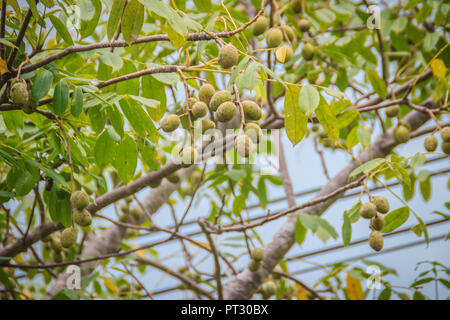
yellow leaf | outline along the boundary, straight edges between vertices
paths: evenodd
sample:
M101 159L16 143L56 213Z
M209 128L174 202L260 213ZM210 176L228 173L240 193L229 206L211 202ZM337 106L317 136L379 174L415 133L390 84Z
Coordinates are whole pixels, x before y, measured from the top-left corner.
M106 287L115 293L117 292L117 289L115 285L107 278L102 276L101 278L102 278L104 283Z
M136 252L141 258L145 258L146 256L145 251L141 250L140 250ZM139 246L135 244L134 245L133 243L132 248L135 249L139 248Z
M47 43L47 47L48 49L52 48L56 45L56 41L55 38L50 38L52 39L49 39Z
M439 78L441 78L445 77L446 72L446 68L445 65L442 60L438 59L436 59L431 62L431 68L434 75L435 76Z
M0 59L0 74L2 75L9 72L6 62L1 58Z
M284 63L286 59L286 54L287 48L286 46L282 46L277 49L275 53L276 58L280 63Z
M309 300L307 293L307 291L300 285L296 283L295 286L297 290L297 292L296 296L297 300Z
M205 242L199 242L199 243L208 248L210 248L210 247L209 243ZM200 248L203 248L195 243L193 243L194 245Z
M352 277L350 273L348 271L346 280L347 286L347 290L348 298L351 300L361 300L363 297L363 290L360 281Z

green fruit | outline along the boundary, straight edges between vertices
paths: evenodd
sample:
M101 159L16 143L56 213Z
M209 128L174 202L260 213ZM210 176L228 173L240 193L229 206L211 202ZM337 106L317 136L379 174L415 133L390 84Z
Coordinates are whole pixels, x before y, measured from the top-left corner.
M216 111L221 104L225 102L232 101L232 96L230 91L226 90L222 90L215 93L212 97L210 101L209 106L212 111Z
M374 197L373 198L373 203L376 207L376 210L381 213L384 214L388 213L390 209L390 206L388 201L385 197L381 196L376 196Z
M27 114L30 114L34 112L38 106L38 102L35 101L31 99L30 98L27 104L22 105L22 111Z
M155 179L157 180L152 180L149 182L149 186L152 188L156 188L157 187L161 184L162 180L163 179Z
M269 29L266 35L266 41L267 45L269 48L273 48L277 47L281 44L283 40L283 36L282 31L278 28L274 27Z
M302 9L302 0L291 0L291 4L290 5L292 9L294 12L295 13L300 13Z
M181 151L180 156L181 163L183 166L188 167L193 164L197 162L199 156L197 150L194 148L190 146L186 147Z
M305 32L306 32L310 29L311 25L311 23L309 21L305 19L301 19L299 22L298 26L299 26L300 31Z
M224 46L219 50L218 62L221 67L225 69L231 68L232 66L236 65L237 62L239 57L239 53L237 49L231 44L228 44Z
M62 250L62 246L60 240L57 239L53 237L51 243L51 247L54 252L60 252Z
M379 251L383 248L383 244L384 242L383 237L381 233L377 231L372 231L369 237L369 244L373 250L374 249L375 251Z
M248 265L248 269L252 272L255 272L259 270L261 266L261 261L257 261L253 259L251 259Z
M436 137L432 135L428 136L427 136L424 142L424 146L427 151L429 152L433 152L437 149L438 143L438 141Z
M61 243L62 247L67 248L71 247L76 241L77 239L77 230L71 227L65 229L64 230L61 235Z
M386 108L386 116L390 118L396 117L399 113L400 109L400 106L398 105L393 105Z
M177 129L180 124L180 120L178 116L174 114L172 114L167 116L162 120L161 125L161 127L164 132L171 132Z
M87 194L85 192L81 191L75 191L71 196L70 200L72 207L76 209L81 210L85 209L89 204L89 198Z
M393 135L394 140L398 143L404 143L408 141L410 137L410 131L406 126L400 125L401 126L397 126L394 130Z
M252 31L253 35L257 36L263 34L266 30L268 26L268 21L266 17L262 16L261 16L253 23L252 27Z
M411 131L411 127L408 121L402 120L400 120L398 126L404 126L410 131Z
M212 97L215 93L215 89L214 88L211 84L207 83L201 86L199 90L199 98L200 100L208 105L209 104Z
M314 132L318 132L320 128L320 126L315 124L311 127L311 131Z
M178 183L180 181L180 177L177 172L175 172L171 174L166 177L166 179L170 182L174 184Z
M208 131L208 130L215 129L216 127L215 123L212 121L208 119L204 119L203 121L202 119L201 126L202 134L206 134L204 133Z
M250 137L244 134L239 134L235 139L235 148L238 155L242 157L249 157L253 150L253 143Z
M450 142L442 142L441 147L442 151L446 154L449 155L450 153Z
M287 25L283 25L282 28L288 37L288 38L290 42L294 42L296 37L295 38L295 34L293 28Z
M247 136L249 136L253 143L258 143L262 140L263 136L263 133L261 129L258 124L252 123L247 123L245 127L244 132Z
M376 214L377 208L374 203L369 202L368 203L364 203L361 207L360 212L360 214L362 218L369 219L373 218Z
M92 217L89 211L85 209L81 210L75 210L74 215L74 222L79 225L83 227L87 227L87 226L91 225L92 221Z
M384 217L380 215L377 215L371 219L371 224L374 229L378 231L382 230L385 224L385 222Z
M233 102L229 101L221 104L217 110L217 120L221 122L227 122L231 120L233 118L237 111L236 105Z
M139 222L142 219L143 215L141 208L138 206L136 206L132 208L131 213L135 221Z
M22 106L26 105L29 101L30 97L29 96L29 92L26 84L25 81L21 81L14 83L11 87L9 93L9 97L13 103L17 105Z
M195 103L192 108L192 115L194 118L194 120L205 116L206 115L208 111L208 107L207 104L201 101L199 101Z
M119 221L123 223L129 223L130 219L130 217L129 213L124 213L119 217Z
M264 249L262 248L256 248L251 251L251 258L256 261L262 261L264 258Z
M258 104L253 101L249 100L243 100L242 105L243 109L246 120L259 120L261 117L261 109Z
M277 285L274 281L270 280L268 281L267 281L265 285L264 290L265 295L270 297L270 296L274 295L277 291L278 290Z
M305 60L310 60L313 58L315 49L314 46L309 43L306 43L302 48L301 52L302 56Z
M52 255L52 257L55 263L61 263L63 261L63 257L62 252L58 252L54 251Z
M191 176L190 179L191 183L195 185L199 183L201 179L202 175L203 174L199 171L194 171Z
M450 127L446 127L441 130L441 136L444 142L450 142Z
M130 205L126 204L122 203L121 205L120 203L120 208L121 212L125 214L129 214L130 211L129 206Z

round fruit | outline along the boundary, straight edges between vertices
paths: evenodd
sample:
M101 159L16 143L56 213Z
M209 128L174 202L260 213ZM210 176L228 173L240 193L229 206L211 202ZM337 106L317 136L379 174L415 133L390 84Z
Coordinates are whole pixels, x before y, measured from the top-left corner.
M274 27L269 29L266 35L266 41L267 45L269 48L273 48L277 47L281 44L283 40L283 36L282 31L278 28Z
M262 248L256 248L251 251L251 258L256 261L262 261L264 258L264 249Z
M152 188L156 188L157 187L161 184L162 180L163 179L155 179L157 180L152 180L149 182L149 186Z
M427 136L424 142L424 146L427 151L429 152L433 152L437 149L438 143L438 141L436 137L432 135L428 136Z
M381 196L375 196L373 199L373 203L376 207L376 210L381 213L385 215L388 211L389 213L390 206L388 201L385 197Z
M400 106L398 105L391 105L393 106L389 106L386 110L386 116L390 118L396 117L399 113L400 109Z
M377 231L372 231L369 237L369 244L373 250L374 249L375 251L379 251L383 248L383 244L384 242L383 237L381 233Z
M119 217L119 221L123 223L128 223L130 221L130 217L129 213L124 213Z
M446 154L449 155L450 153L450 142L442 142L441 147L442 151Z
M208 119L204 119L203 121L202 119L201 126L202 134L203 134L209 130L217 128L214 122Z
M385 222L384 217L380 215L377 215L371 219L371 224L374 229L378 231L382 230L385 224Z
M394 130L393 135L394 140L398 143L404 143L408 141L410 137L410 131L406 126L400 125L401 126L397 126Z
M215 89L214 88L211 84L207 83L201 86L199 90L199 97L200 101L205 102L203 103L209 104L212 97L215 93Z
M239 53L237 49L231 44L226 44L228 45L223 46L219 51L218 61L220 66L225 69L231 68L232 66L236 65L237 62L239 57Z
M212 111L216 111L221 104L225 102L232 101L232 96L230 91L226 90L222 90L217 92L212 96L212 97L210 101L209 106Z
M180 119L177 115L173 114L167 116L162 120L161 125L161 127L164 132L171 132L177 129L180 124Z
M360 210L360 214L362 218L369 219L373 218L376 214L377 207L373 203L369 202L362 205Z
M122 213L127 214L128 214L130 210L129 209L129 205L127 204L122 203L121 205L120 203L120 209Z
M233 118L237 111L236 105L232 102L231 101L227 101L227 102L222 103L217 110L217 120L221 122L227 122L231 120Z
M301 52L302 56L305 60L310 60L313 58L315 49L314 46L309 43L306 43L302 48Z
M181 164L182 164L187 167L193 164L197 161L198 157L198 153L196 149L190 146L188 146L183 149L180 154Z
M305 32L306 32L310 29L311 25L311 23L309 21L305 19L301 19L299 22L298 26L299 26L300 31Z
M87 226L91 225L92 221L92 217L89 211L85 209L81 210L75 210L74 215L74 222L79 225L83 227L87 227Z
M289 61L292 57L294 53L293 50L290 46L281 46L277 51L276 57L277 61L284 64L285 63ZM284 53L282 52L283 50L284 52Z
M245 127L244 133L248 136L249 136L253 143L258 143L262 140L263 136L263 133L260 127L255 123L247 123Z
M190 178L191 183L196 185L197 184L199 183L202 177L202 173L198 170L193 172Z
M132 208L131 213L135 221L139 222L142 219L143 215L141 208L138 206L136 206Z
M261 109L258 104L253 101L249 100L242 101L242 105L244 113L246 120L259 120L261 117Z
M450 142L450 127L446 127L441 130L441 136L443 140L443 141L448 142Z
M259 261L257 261L253 259L251 259L248 265L248 269L252 272L255 272L259 270L261 266L261 262Z
M30 114L34 112L38 106L38 103L35 101L31 99L30 98L27 104L22 105L22 111L27 114Z
M252 31L253 35L257 36L263 34L266 30L268 26L268 21L266 17L262 16L260 16L254 23L252 26Z
M253 150L253 143L250 137L244 134L241 134L236 137L235 142L235 147L237 154L241 156L242 157L249 157Z
M64 229L64 230L61 235L61 244L64 248L68 248L70 247L76 242L77 238L77 233L76 229L75 229L71 227Z
M29 96L29 92L26 84L24 81L20 81L15 83L11 86L9 93L9 97L14 104L22 106L26 105L29 101L30 97Z
M62 252L56 252L54 251L52 255L52 257L55 263L61 263L63 261L63 257Z
M179 177L178 173L175 172L171 174L166 177L168 181L174 184L178 183L180 180L180 175Z
M85 209L89 204L89 198L87 194L85 192L81 191L75 191L71 196L70 200L71 202L72 207L76 209L81 210Z
M270 280L271 281L267 281L267 282L264 289L265 294L270 297L271 296L275 294L277 290L277 285L274 281Z
M411 126L408 121L402 120L400 120L398 126L405 126L410 132L411 130Z
M192 114L194 118L194 120L202 117L206 115L208 111L208 109L207 104L201 101L199 101L195 103L192 108Z
M302 0L291 0L291 6L295 14L296 13L300 13L302 9Z
M289 41L292 42L295 40L295 34L293 28L287 25L283 25L282 28L288 37Z

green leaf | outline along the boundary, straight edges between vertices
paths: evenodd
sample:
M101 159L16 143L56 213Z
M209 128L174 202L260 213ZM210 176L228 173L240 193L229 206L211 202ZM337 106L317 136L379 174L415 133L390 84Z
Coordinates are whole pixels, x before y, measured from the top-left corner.
M143 25L144 19L144 7L139 1L135 0L131 0L126 6L123 14L122 23L122 32L124 39L127 43L131 43L135 41L138 37Z
M298 217L296 224L296 228L295 237L296 241L300 246L304 241L306 236L307 230L303 225L300 219L300 217Z
M53 15L49 15L49 19L50 19L57 32L59 35L67 44L72 45L74 44L70 34L63 22L60 19Z
M135 141L129 135L125 135L117 149L114 166L118 171L120 179L125 183L128 183L133 177L136 169L137 163L137 149Z
M303 213L302 212L299 216L300 219L303 226L311 230L313 231L311 232L316 232L319 226L318 220L317 217L309 214Z
M402 225L407 221L409 217L410 211L408 207L402 207L392 211L385 216L385 225L381 231L383 233L391 232L392 231L396 229Z
M78 117L82 113L83 107L83 93L81 88L80 87L76 87L73 94L72 101L71 112L73 116Z
M380 300L389 300L391 296L392 291L390 287L387 287L383 289L380 293L377 299Z
M431 179L429 175L428 175L427 179L423 180L425 181L420 181L419 184L420 190L423 198L426 202L430 199L431 195Z
M32 98L36 101L38 101L46 96L48 92L51 87L53 79L53 73L47 70L40 73L35 80L32 87L31 94Z
M336 231L333 226L330 225L325 219L318 217L316 217L319 225L321 227L327 232L335 239L339 238L338 237L338 235Z
M206 12L210 12L211 6L211 0L195 0L193 1L196 7L201 11Z
M234 198L232 206L232 211L234 215L239 216L243 210L244 210L245 206L246 197L243 195L239 195Z
M370 129L361 124L358 128L357 131L357 135L358 139L363 147L366 147L370 145L371 141L371 133Z
M382 98L386 97L387 93L387 90L386 85L384 81L378 74L375 70L369 69L367 72L368 78L375 92Z
M96 163L102 168L106 166L107 164L111 163L116 153L117 146L115 142L107 131L104 131L100 136L97 141L95 145L94 151Z
M352 229L351 222L349 217L345 212L343 215L344 224L343 222L342 231L342 235L344 246L345 248L350 243L351 239Z
M148 108L147 111L150 116L154 121L159 122L165 114L166 110L167 100L166 96L165 87L162 83L152 76L148 76L141 79L142 85L142 98L152 98L159 102L156 108Z
M294 146L300 142L304 136L307 128L307 118L299 108L299 88L296 86L289 85L286 87L285 102L284 100L285 123L285 128L287 136Z
M54 91L53 109L54 113L58 115L58 116L62 116L67 108L68 107L69 97L69 89L67 84L64 80L60 80L57 84Z
M109 42L114 37L119 25L126 0L114 0L109 17L107 27L107 35Z
M307 117L311 116L312 114L318 106L320 101L320 95L316 88L310 85L307 85L303 86L300 92L299 99L299 104L300 108Z
M339 129L336 118L325 99L321 95L319 105L315 111L315 113L319 121L322 125L324 130L328 135L331 139L337 140L339 136Z
M363 164L357 168L353 170L349 176L351 178L356 176L362 173L367 174L375 169L382 164L385 163L385 159L381 158L377 158L372 160L371 160Z
M420 167L424 164L426 160L426 156L422 153L416 153L411 159L410 164L411 168L416 169Z

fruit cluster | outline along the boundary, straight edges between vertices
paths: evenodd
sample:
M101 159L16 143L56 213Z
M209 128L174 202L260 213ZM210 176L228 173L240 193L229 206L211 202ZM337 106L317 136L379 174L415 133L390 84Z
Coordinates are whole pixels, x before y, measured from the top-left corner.
M385 224L384 218L381 214L385 214L389 212L390 208L389 202L385 197L381 196L374 196L371 202L364 203L360 209L360 216L365 219L370 219L370 227L372 231L369 237L369 246L376 251L382 250L384 241L381 233L380 232L383 228Z

